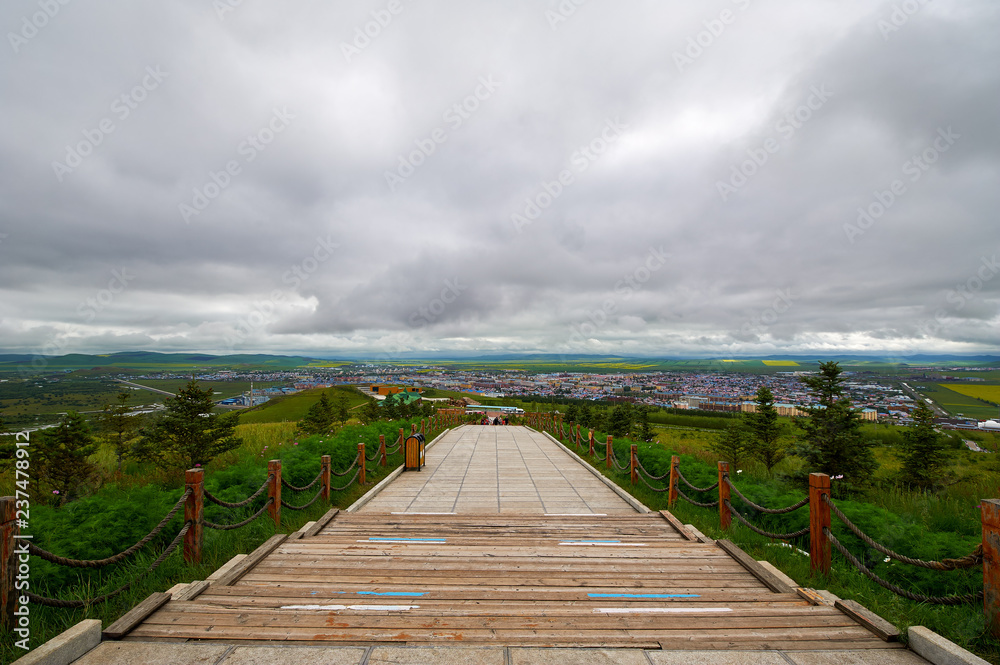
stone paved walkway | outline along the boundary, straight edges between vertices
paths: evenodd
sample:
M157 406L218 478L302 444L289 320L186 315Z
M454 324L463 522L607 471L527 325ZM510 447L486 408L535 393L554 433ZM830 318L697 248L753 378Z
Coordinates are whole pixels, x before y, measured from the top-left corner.
M522 427L486 426L464 426L448 433L426 451L426 467L418 472L404 472L363 508L363 512L394 513L510 513L564 515L581 514L634 514L635 510L576 460L544 435Z

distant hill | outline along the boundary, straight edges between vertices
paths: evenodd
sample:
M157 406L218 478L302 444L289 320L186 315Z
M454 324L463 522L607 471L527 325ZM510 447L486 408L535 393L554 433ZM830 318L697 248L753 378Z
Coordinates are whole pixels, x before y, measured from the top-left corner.
M318 361L310 357L256 354L213 355L190 353L165 353L138 351L126 351L117 353L96 355L84 354L70 354L59 356L44 356L45 363L42 367L37 360L38 356L23 354L0 354L0 370L31 366L39 370L50 370L96 368L117 368L135 370L181 370L223 368L268 369L292 369L305 366Z

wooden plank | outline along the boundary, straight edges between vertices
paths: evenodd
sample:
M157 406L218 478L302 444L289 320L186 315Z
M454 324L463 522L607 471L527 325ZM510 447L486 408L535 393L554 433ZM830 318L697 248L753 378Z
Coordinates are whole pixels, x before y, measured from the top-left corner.
M171 600L170 594L160 592L152 594L128 612L107 628L102 631L103 639L119 640L135 628L148 617Z
M836 600L834 606L848 615L881 639L888 642L894 642L899 640L900 633L896 627L884 619L853 600Z
M211 582L207 581L196 581L191 583L183 590L177 594L172 596L172 601L190 601L197 597L211 586Z
M798 595L807 601L812 605L817 606L833 606L833 604L828 601L820 594L813 589L809 588L797 587L795 590Z
M721 539L716 542L717 546L724 550L745 568L749 572L762 583L773 591L780 593L791 593L793 589L764 568L758 562L729 540L725 539Z
M685 526L674 516L669 512L665 510L661 510L660 513L677 532L688 541L693 541L697 542L698 538L687 530Z
M287 534L277 534L269 539L245 558L218 579L212 582L212 586L228 586L233 584L249 571L288 538Z
M320 518L305 533L305 538L311 538L315 536L340 513L339 508L332 508Z

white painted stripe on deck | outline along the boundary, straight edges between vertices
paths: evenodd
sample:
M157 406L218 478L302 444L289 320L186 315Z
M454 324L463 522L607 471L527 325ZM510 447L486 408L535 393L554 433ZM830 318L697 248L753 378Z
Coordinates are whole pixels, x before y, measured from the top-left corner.
M417 605L318 605L292 605L290 606L282 606L281 609L321 610L341 611L346 609L350 610L365 611L407 611L421 607Z
M545 513L544 516L568 516L579 517L602 516L608 516L604 513Z
M458 514L455 512L412 512L402 511L400 512L392 512L391 515L454 515Z
M731 612L732 608L653 608L636 607L632 608L594 608L593 613L614 614L635 614L652 613L656 614L689 613L718 613Z
M605 542L576 542L571 541L567 542L561 542L558 544L565 546L592 546L615 547L645 547L649 545L646 543L627 543Z

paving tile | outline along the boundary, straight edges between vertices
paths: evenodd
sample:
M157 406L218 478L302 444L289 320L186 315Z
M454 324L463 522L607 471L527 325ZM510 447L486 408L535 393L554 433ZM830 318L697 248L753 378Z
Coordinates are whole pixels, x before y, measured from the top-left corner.
M188 644L125 642L104 642L74 662L75 665L214 665L229 647L225 644Z
M642 651L634 649L578 649L540 648L536 649L526 648L510 648L511 665L650 665Z
M900 649L896 650L871 650L837 651L784 652L797 665L928 665L928 662L916 654L907 650Z
M653 665L790 665L779 652L773 651L696 651L648 651L647 656Z
M282 665L286 664L305 665L358 665L363 661L366 649L362 647L311 647L303 646L269 647L238 646L218 665Z
M369 665L504 665L504 649L500 647L376 647L372 652L368 661Z

